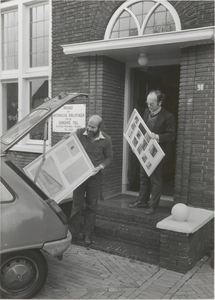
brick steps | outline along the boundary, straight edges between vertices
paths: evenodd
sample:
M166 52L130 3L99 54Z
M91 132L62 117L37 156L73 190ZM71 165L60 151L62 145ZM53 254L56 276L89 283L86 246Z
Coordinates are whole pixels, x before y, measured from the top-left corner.
M151 250L159 251L159 237L159 233L156 229L152 230L148 229L145 229L136 225L131 225L123 224L118 222L114 222L109 220L101 220L97 218L95 227L94 234L101 237L108 237L113 239L114 240L119 239L129 244L137 244L143 248L144 247Z
M95 249L129 258L153 264L159 264L160 248L160 231L156 228L156 224L170 214L170 207L160 205L155 215L145 215L144 213L146 209L142 208L130 209L126 198L126 203L124 200L120 202L114 201L106 201L98 203L96 224L93 236L93 243L90 247Z
M97 250L98 250L111 254L117 255L128 258L157 265L159 264L159 254L157 251L153 251L142 247L142 246L136 244L123 241L120 239L109 237L105 236L105 237L94 235L93 238L93 242L90 246L90 248Z
M170 210L165 207L159 207L156 214L150 215L145 215L144 213L146 209L142 208L131 209L127 208L119 208L119 209L110 205L111 206L100 204L99 203L97 210L97 218L108 220L115 222L119 222L121 224L132 224L137 225L138 223L138 227L142 227L150 229L155 228L157 223L163 219L170 215Z
M92 238L93 242L90 246L90 248L132 259L134 259L152 264L158 265L160 258L160 230L156 229L156 224L163 219L170 215L171 211L172 203L161 201L160 205L155 214L151 215L145 215L145 208L129 208L129 203L135 199L131 199L131 196L127 195L121 195L105 201L98 201L96 223ZM84 246L83 240L73 242L79 245Z

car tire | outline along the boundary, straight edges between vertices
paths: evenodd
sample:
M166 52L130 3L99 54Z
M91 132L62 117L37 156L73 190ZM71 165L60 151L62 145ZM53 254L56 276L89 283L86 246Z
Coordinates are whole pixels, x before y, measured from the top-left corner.
M0 288L1 298L4 299L26 299L31 298L35 295L41 290L45 283L47 278L48 272L48 267L47 262L43 254L38 250L25 250L27 251L22 251L5 254L1 255L1 267L0 280L1 284Z

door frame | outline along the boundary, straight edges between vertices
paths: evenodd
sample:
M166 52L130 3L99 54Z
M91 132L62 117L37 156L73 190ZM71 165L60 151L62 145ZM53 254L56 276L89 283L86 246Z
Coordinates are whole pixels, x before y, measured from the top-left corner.
M132 90L133 92L132 85L133 83L131 82L132 78L131 74L132 70L135 67L131 64L126 64L125 74L125 78L124 99L124 121L123 128L125 129L133 109L132 102L130 99L133 99ZM122 194L138 195L138 192L130 191L129 188L129 151L130 151L129 147L130 147L125 138L123 140L123 150L122 171ZM173 201L173 196L162 195L161 198L163 200ZM166 64L166 66L170 65L171 64ZM161 65L157 65L158 67ZM162 65L164 65L163 62Z
M125 80L124 99L124 120L123 129L125 129L126 125L127 124L131 114L131 107L129 99L131 99L132 95L131 94L131 69L132 67L127 64L126 63L125 76ZM128 179L129 159L129 145L126 140L127 139L123 138L123 150L122 169L122 192L123 194L128 192Z

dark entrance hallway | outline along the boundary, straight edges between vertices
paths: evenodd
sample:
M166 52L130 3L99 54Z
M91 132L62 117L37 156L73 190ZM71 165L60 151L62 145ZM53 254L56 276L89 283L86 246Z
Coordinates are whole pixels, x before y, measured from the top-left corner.
M145 101L150 90L156 89L160 89L166 96L165 101L162 106L167 110L174 114L177 128L178 105L179 93L180 67L179 65L175 65L171 66L149 67L141 69L133 69L132 74L131 89L132 91L131 112L135 107L142 116L146 106ZM169 196L173 196L174 192L175 159L176 157L176 139L175 142L168 144L168 150L164 158L163 175L163 195ZM137 192L139 191L139 177L140 165L138 160L131 150L129 148L129 190Z

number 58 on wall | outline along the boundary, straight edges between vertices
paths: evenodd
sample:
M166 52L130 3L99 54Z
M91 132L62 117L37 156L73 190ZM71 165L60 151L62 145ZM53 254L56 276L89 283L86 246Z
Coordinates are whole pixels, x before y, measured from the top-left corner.
M204 89L204 83L198 83L197 86L197 91L203 91Z

